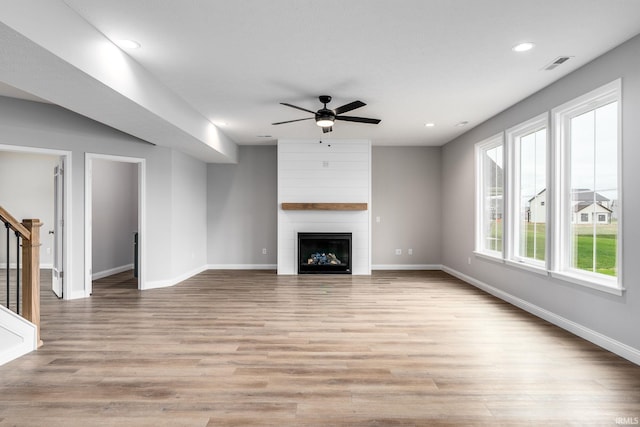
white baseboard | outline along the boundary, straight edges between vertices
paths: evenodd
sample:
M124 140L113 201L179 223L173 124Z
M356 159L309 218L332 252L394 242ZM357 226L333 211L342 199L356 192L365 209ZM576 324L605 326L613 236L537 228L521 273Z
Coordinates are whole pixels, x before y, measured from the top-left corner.
M442 264L378 264L376 265L372 265L372 270L442 270Z
M146 290L153 289L169 287L173 286L198 274L208 269L208 266L204 265L195 269L170 279L161 280L155 281L149 281L143 284L142 290Z
M215 270L277 270L277 264L210 264L206 266L206 269Z
M129 264L121 266L102 271L93 273L92 276L92 280L96 280L116 274L131 270L133 270L134 266L134 264Z
M458 271L443 265L442 270L480 289L528 312L551 323L622 357L640 366L640 350L627 345L586 327L556 314L519 298Z

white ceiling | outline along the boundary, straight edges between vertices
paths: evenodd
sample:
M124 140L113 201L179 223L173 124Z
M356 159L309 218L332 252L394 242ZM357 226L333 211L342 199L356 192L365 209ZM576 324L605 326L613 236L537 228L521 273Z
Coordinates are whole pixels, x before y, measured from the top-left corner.
M238 144L266 144L282 138L366 138L378 145L441 145L632 37L640 33L640 0L348 0L225 0L64 0L77 19L82 19L111 40L134 39L142 46L126 53L167 90L185 101L188 106L213 123L226 122L221 131ZM333 96L332 108L358 99L369 105L347 114L382 119L379 125L337 122L332 133L325 136L312 120L276 126L270 123L307 117L306 113L278 104L285 101L314 111L322 107L316 96L326 94ZM542 68L561 55L573 56L570 61L550 72ZM514 53L511 46L524 41L535 42L535 49L524 53ZM31 18L51 25L47 18L32 9ZM454 126L463 120L470 123L464 127ZM425 128L427 122L435 123L435 127Z

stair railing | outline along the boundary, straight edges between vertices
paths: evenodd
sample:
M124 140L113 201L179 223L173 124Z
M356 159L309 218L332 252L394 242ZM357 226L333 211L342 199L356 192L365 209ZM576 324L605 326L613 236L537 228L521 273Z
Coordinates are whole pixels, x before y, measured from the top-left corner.
M6 249L6 307L15 312L36 325L39 345L41 344L40 337L40 230L42 224L39 219L25 219L20 223L0 205L0 219L4 224L7 236ZM10 243L11 229L14 233L16 238L16 258L15 269L16 273L15 290L16 299L14 311L12 307L10 286L11 282ZM19 279L22 271L22 281ZM20 260L22 264L20 269Z

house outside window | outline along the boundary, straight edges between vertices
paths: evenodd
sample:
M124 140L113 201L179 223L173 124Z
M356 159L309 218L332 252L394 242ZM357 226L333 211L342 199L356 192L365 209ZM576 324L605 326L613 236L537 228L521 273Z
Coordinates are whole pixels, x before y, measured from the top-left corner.
M508 193L510 197L507 238L509 242L506 259L545 268L547 215L545 206L547 182L547 138L548 114L546 113L507 130L506 134L509 165L508 163L509 178Z
M582 282L592 283L620 289L621 285L619 274L620 231L621 219L617 217L613 220L613 207L618 205L621 199L620 184L620 128L621 84L619 79L553 110L556 133L555 138L555 155L558 160L554 171L555 181L559 183L556 201L558 208L555 220L558 239L554 245L555 259L554 270L560 277L564 276Z

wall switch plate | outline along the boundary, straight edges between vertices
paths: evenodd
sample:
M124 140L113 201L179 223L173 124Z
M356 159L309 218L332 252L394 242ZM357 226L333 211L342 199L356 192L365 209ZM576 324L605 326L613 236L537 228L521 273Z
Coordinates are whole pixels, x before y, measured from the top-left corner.
M376 216L375 221L377 222L375 223L379 223L381 222L381 218L380 216Z
M267 249L265 248L262 249L262 254L265 255L267 254Z
M468 263L470 266L471 262L471 257L468 257Z
M413 249L408 249L407 253L409 254L407 255L413 255Z
M400 249L396 249L395 252L396 255L400 255L402 254L402 250Z

